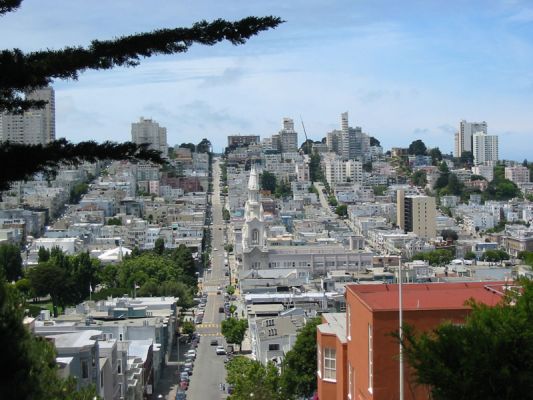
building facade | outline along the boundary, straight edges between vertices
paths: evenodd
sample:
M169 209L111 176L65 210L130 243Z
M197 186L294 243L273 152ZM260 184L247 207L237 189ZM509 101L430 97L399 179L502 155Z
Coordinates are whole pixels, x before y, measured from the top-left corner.
M486 162L494 162L498 161L499 154L498 143L498 136L494 135L487 135L486 133L478 132L473 135L473 140L472 151L475 165L482 164Z
M397 225L406 232L412 232L422 238L428 239L436 237L436 205L434 197L426 196L405 196L404 190L397 190Z
M151 119L146 119L141 117L138 123L132 123L131 131L132 137L132 141L137 144L149 143L149 148L161 152L163 157L168 157L167 128L162 127L156 122Z
M473 152L472 144L473 146L472 139L474 134L480 132L487 134L487 124L485 121L481 122L468 122L465 120L460 121L459 130L455 133L455 138L454 157L461 157L463 152Z

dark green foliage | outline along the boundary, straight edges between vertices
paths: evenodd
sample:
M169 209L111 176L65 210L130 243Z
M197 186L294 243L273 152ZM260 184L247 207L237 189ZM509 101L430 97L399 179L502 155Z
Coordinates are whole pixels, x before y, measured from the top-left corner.
M336 207L335 212L338 216L345 218L348 214L347 204L341 204Z
M89 187L87 183L78 183L71 189L69 202L72 204L80 203L79 202L81 199L82 195L86 194L88 190Z
M380 146L380 141L376 138L372 136L370 138L370 146Z
M231 317L222 321L221 328L221 332L224 337L228 343L238 344L241 349L242 346L242 342L244 339L245 334L248 327L248 323L246 319L238 319Z
M459 160L462 166L469 166L473 164L473 153L468 151L465 151L461 153L460 160Z
M408 152L409 155L425 155L427 151L427 149L423 141L419 139L414 141L409 145Z
M13 11L20 7L20 3L21 4L23 0L4 0L0 1L0 15Z
M54 79L77 79L80 73L88 69L105 70L120 66L138 66L140 59L159 54L185 53L194 44L213 45L225 40L235 45L244 44L246 40L260 32L273 28L282 23L281 19L269 16L264 18L248 17L239 21L231 22L220 19L211 22L203 21L195 23L191 28L162 29L103 41L93 40L88 47L69 47L59 50L47 50L24 53L20 49L4 50L0 53L0 111L20 112L36 106L44 106L42 102L29 101L20 96L23 92L46 86Z
M466 260L475 260L476 258L476 254L474 253L475 252L469 251L465 253L464 258Z
M243 356L239 356L232 359L227 366L227 382L233 386L233 392L229 398L232 400L288 400L281 396L279 389L279 382L280 378L276 367L271 361L265 366L260 361L252 360Z
M0 277L2 276L9 282L18 280L22 275L22 261L20 249L18 246L10 244L0 244Z
M525 264L532 266L533 266L533 252L527 251L523 251L519 253L518 254L518 258L522 260Z
M165 249L165 242L163 238L158 238L155 243L154 246L154 252L159 255L161 255L164 253Z
M40 297L50 295L54 308L54 314L57 315L57 308L77 304L89 297L90 289L99 283L99 275L100 265L98 260L91 259L88 253L80 253L74 256L68 256L64 254L58 249L53 249L48 260L39 263L38 266L30 270L28 275L33 292Z
M314 152L310 157L309 169L311 182L318 182L323 180L323 174L320 163L321 159L321 158L318 152Z
M427 179L426 172L422 170L419 170L414 172L411 178L413 185L418 186L425 187L427 183Z
M331 206L336 207L338 204L338 202L335 196L333 195L332 195L328 197L328 204Z
M107 218L106 224L108 225L112 225L121 226L122 224L122 220L120 218L116 217L112 217L108 219Z
M521 292L508 292L508 296L498 304L488 306L470 301L472 309L464 324L444 323L431 332L415 332L412 327L405 327L403 344L409 364L414 370L414 376L417 384L428 385L434 400L471 400L502 399L513 400L530 399L533 392L533 326L533 283L529 281L521 281Z
M29 145L6 142L0 143L0 191L9 189L12 182L22 180L29 180L36 172L41 172L50 177L55 176L57 168L63 165L77 166L83 162L94 162L98 160L146 160L160 164L164 162L158 151L148 149L147 144L139 145L129 142L122 143L106 142L99 144L93 141L81 142L77 144L70 143L65 139L60 139L45 145Z
M505 260L509 260L510 257L508 253L507 254L504 250L498 249L496 250L486 250L480 258L484 261L495 262L499 262Z
M196 151L199 153L207 153L211 151L211 142L206 138L205 138L201 140L196 147Z
M488 187L484 193L485 200L508 200L516 197L520 197L521 195L520 189L518 187L515 183L505 178L504 171L504 165L498 165L494 167L494 179L489 183Z
M196 146L192 143L183 143L178 147L183 148L189 148L191 152L195 152Z
M231 218L230 212L225 207L222 211L224 221L229 222Z
M440 234L443 238L445 240L449 240L454 241L458 240L458 235L456 231L448 229L444 229L446 230L442 230Z
M435 148L433 148L428 151L428 155L431 156L432 160L432 165L438 165L439 162L442 161L442 154L439 148L437 147Z
M267 171L265 171L260 175L260 179L261 189L270 191L273 194L276 188L276 177L274 174Z
M365 172L372 172L372 161L368 161L364 163L362 167Z
M300 149L304 154L308 154L307 155L312 153L312 146L314 142L310 139L307 139L305 142L304 141L300 147Z
M383 185L377 185L372 187L375 196L383 196L385 193L387 189L387 186Z
M290 183L286 180L285 179L281 179L278 183L277 181L276 187L274 193L276 197L280 198L284 198L292 196L292 191Z
M235 292L235 287L231 285L230 285L226 287L226 293L230 296L232 296Z
M428 261L430 265L437 266L441 266L447 264L453 260L454 253L450 250L444 249L438 249L433 251L418 253L413 256L413 260L423 260Z
M299 333L292 349L287 353L282 365L281 385L282 399L295 399L303 397L309 397L316 391L317 385L316 370L317 372L317 344L316 346L317 326L322 323L320 318L315 318L308 321Z
M181 330L182 334L188 335L192 335L195 331L195 324L189 321L184 321L181 326Z

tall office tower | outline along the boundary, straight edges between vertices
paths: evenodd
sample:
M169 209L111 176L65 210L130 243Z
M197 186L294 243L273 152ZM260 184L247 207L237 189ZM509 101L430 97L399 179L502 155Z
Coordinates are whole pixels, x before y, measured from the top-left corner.
M426 196L405 196L404 190L397 190L397 225L406 232L412 232L425 239L434 238L436 235L436 205L434 197Z
M0 141L10 141L15 143L32 144L45 144L55 140L55 94L53 88L49 87L45 87L26 94L26 98L30 100L43 100L48 103L41 109L31 109L21 114L0 113Z
M294 123L292 119L285 117L282 122L283 122L283 129L279 132L280 142L280 150L282 153L297 152L298 150L298 135L294 128Z
M473 135L473 148L474 164L477 165L482 164L488 161L498 161L499 152L498 149L498 136L494 135L488 135L484 133L480 132Z
M461 120L458 132L456 132L455 136L454 157L461 157L462 153L466 151L471 153L473 150L473 135L479 132L487 134L487 124L485 121L481 122L468 122L464 120Z
M132 137L132 141L137 144L148 143L150 149L156 150L161 152L163 157L168 157L167 133L167 129L159 126L159 124L151 119L145 119L141 117L139 123L132 123L131 131Z

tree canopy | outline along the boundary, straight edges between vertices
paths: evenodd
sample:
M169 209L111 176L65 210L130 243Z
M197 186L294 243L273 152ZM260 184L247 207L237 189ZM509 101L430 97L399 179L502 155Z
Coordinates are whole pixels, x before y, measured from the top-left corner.
M9 281L15 281L22 276L22 261L20 249L17 245L7 244L0 244L0 271L4 270L3 271L3 276Z
M233 400L247 400L251 399L270 400L279 400L283 399L279 391L279 375L276 367L271 361L265 366L259 361L250 359L242 356L239 356L232 359L227 366L227 382L233 386L233 394L229 397Z
M18 48L0 50L0 112L20 113L35 108L45 107L46 101L25 98L27 93L51 84L56 79L64 79L76 80L83 71L90 70L105 70L120 66L133 67L139 65L141 59L160 54L185 53L194 43L211 46L223 41L227 41L235 45L243 44L252 37L263 31L274 28L283 22L280 18L271 16L261 17L250 16L234 22L218 19L210 22L200 21L187 28L158 29L153 31L115 38L110 40L94 40L87 46L70 46L59 50L49 49L30 52L26 53ZM144 146L131 143L118 144L110 142L100 144L90 141L74 144L63 139L44 145L35 145L4 143L0 145L0 191L9 189L11 182L28 179L37 172L51 173L62 164L76 165L84 161L92 162L105 159L122 160L139 159L162 163L161 154ZM22 5L22 0L0 0L0 16L16 10ZM208 151L210 144L205 138L198 146L198 151Z
M427 151L426 145L424 143L421 139L420 139L413 141L409 146L408 150L408 154L413 155L425 155Z
M221 332L224 337L228 343L239 344L240 348L242 343L244 339L246 331L248 327L248 323L246 319L238 319L231 317L221 322Z
M470 301L472 309L464 324L444 323L432 331L423 333L417 332L411 327L405 327L403 344L408 362L414 370L415 381L422 385L428 385L434 400L458 400L505 399L510 400L529 399L533 390L533 325L531 321L533 317L533 283L529 281L521 281L521 289L509 291L499 304L490 306Z

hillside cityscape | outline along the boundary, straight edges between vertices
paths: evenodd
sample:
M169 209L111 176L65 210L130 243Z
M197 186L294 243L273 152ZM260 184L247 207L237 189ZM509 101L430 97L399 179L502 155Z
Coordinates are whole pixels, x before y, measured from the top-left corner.
M342 113L337 127L318 141L307 139L303 122L299 133L292 117L282 117L280 130L270 136L229 135L224 153L214 153L209 139L171 145L164 122L142 117L131 124L131 141L161 152L166 163L162 165L139 161L104 161L60 168L54 177L40 173L2 193L0 212L0 248L5 275L28 301L24 324L34 336L45 338L55 346L58 376L74 379L74 388L92 391L102 399L184 398L203 399L273 396L268 390L281 391L281 398L345 399L363 391L361 398L386 399L398 391L398 343L389 337L399 327L398 281L404 282L403 318L416 328L428 329L445 320L463 321L467 314L469 298L491 306L505 297L504 287L517 279L532 276L533 218L531 163L499 159L497 135L489 134L489 123L458 121L453 154L446 154L419 139L400 147L384 149L377 138L365 133L366 128L351 125L347 111ZM0 114L0 138L14 143L45 144L55 139L54 90L49 86L29 95L47 101L47 107L18 114ZM278 379L275 389L234 376L253 361ZM305 356L299 348L304 334L313 341L310 378L290 360ZM428 388L416 386L406 398L427 398Z

